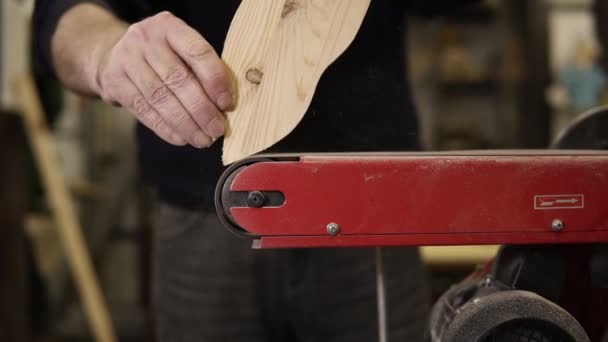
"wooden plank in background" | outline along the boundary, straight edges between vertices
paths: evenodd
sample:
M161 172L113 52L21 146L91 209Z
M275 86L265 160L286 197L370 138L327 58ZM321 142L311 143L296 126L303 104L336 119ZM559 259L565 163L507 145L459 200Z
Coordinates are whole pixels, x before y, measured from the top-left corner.
M496 256L497 253L500 246L487 245L489 246L439 246L435 247L429 246L421 248L421 255L424 262L429 265L436 267L448 267L473 266L486 263Z
M103 342L113 342L117 340L112 321L103 296L83 235L76 209L68 191L63 176L60 172L59 164L54 147L55 145L44 117L41 104L33 80L27 75L17 81L17 92L20 102L26 131L45 189L47 198L58 227L60 236L83 306L88 322L96 341Z

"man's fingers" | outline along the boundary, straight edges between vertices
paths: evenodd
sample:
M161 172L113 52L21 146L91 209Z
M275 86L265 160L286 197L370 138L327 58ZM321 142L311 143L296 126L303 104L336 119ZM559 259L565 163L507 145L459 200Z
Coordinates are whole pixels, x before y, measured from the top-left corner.
M224 134L224 130L223 119L220 112L214 103L210 100L197 79L192 72L177 55L176 56L164 40L163 42L149 46L144 53L146 60L159 77L172 92L191 116L207 135L214 139L218 138Z
M230 108L233 104L233 100L230 79L225 66L211 45L196 31L178 19L183 25L176 25L171 27L167 32L167 40L173 49L189 66L202 84L205 91L211 100L216 104L218 108L224 111Z
M160 138L173 145L182 146L186 144L186 141L182 138L167 125L162 118L147 102L144 97L134 85L125 77L115 97L116 100L125 108L135 115L138 121L156 133Z
M133 112L141 122L153 130L164 139L173 144L180 145L187 143L199 148L208 147L217 138L224 134L223 116L219 109L225 110L232 105L232 97L230 81L225 67L211 46L205 41L203 37L185 23L168 12L163 12L131 25L107 56L107 61L100 70L98 79L102 98L111 103L120 97L119 102Z
M132 58L136 62L131 64L125 65L125 71L128 76L141 93L147 102L163 119L173 130L194 147L201 148L207 147L212 143L212 139L204 132L192 118L173 93L157 75L141 55L141 58Z

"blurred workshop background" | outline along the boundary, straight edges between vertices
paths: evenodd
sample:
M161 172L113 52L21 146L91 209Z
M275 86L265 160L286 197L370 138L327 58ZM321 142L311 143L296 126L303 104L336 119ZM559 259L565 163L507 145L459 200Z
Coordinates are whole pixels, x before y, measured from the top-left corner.
M37 67L31 63L29 25L33 0L0 0L0 276L0 341L86 341L92 339L88 318L103 314L104 306L86 314L79 294L87 287L99 286L108 304L107 308L121 341L149 341L153 330L149 303L151 262L150 195L139 181L135 164L132 115L94 100L82 98L63 91L54 80L37 73ZM422 122L421 139L428 150L441 150L507 148L546 148L565 124L579 113L606 101L605 59L600 42L608 42L608 34L594 24L608 12L593 11L589 0L495 0L439 18L430 19L412 18L407 39L411 45L408 63ZM432 276L432 292L435 297L494 255L496 246L455 248L424 248L422 252ZM90 254L97 278L89 276L79 256L84 252ZM69 232L82 231L87 249L65 248L79 242L79 236ZM84 281L76 284L71 269L76 269ZM29 87L28 74L33 75L36 87ZM48 123L49 131L39 119L40 113Z

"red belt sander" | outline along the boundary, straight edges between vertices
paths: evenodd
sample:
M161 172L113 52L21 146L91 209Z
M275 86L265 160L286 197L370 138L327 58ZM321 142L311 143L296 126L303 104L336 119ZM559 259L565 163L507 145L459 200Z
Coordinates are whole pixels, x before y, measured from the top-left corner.
M288 248L505 244L494 262L487 265L486 269L452 288L436 303L430 319L429 336L432 342L535 341L608 341L608 298L604 289L608 286L608 207L608 111L598 110L583 116L568 128L554 146L556 150L431 153L332 154L275 155L257 156L233 165L224 173L216 190L217 213L226 227L237 235L252 239L254 248ZM386 341L386 320L379 283L379 341Z
M235 233L252 238L256 248L339 247L418 245L527 244L608 242L608 151L485 151L452 153L354 154L329 154L293 156L279 155L253 158L234 165L225 173L216 193L219 215L225 225Z

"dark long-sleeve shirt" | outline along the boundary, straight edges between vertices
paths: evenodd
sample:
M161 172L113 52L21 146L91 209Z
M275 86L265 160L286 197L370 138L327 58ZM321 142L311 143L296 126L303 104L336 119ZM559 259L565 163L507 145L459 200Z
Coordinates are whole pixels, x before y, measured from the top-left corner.
M353 45L323 75L309 109L303 120L289 136L268 151L276 152L385 151L418 149L418 123L407 82L405 66L405 49L404 14L407 9L416 6L421 12L429 12L434 9L432 0L374 0ZM126 21L134 22L164 10L170 11L196 29L221 53L230 22L240 2L236 0L209 1L205 0L185 0L179 1L147 0L37 0L34 16L35 59L52 72L50 41L62 14L77 3L92 2L107 7ZM144 179L156 186L162 199L181 206L211 208L214 187L223 169L221 162L221 141L216 142L210 149L199 150L191 147L177 147L167 144L141 124L137 126L140 165ZM448 1L452 5L458 1Z

